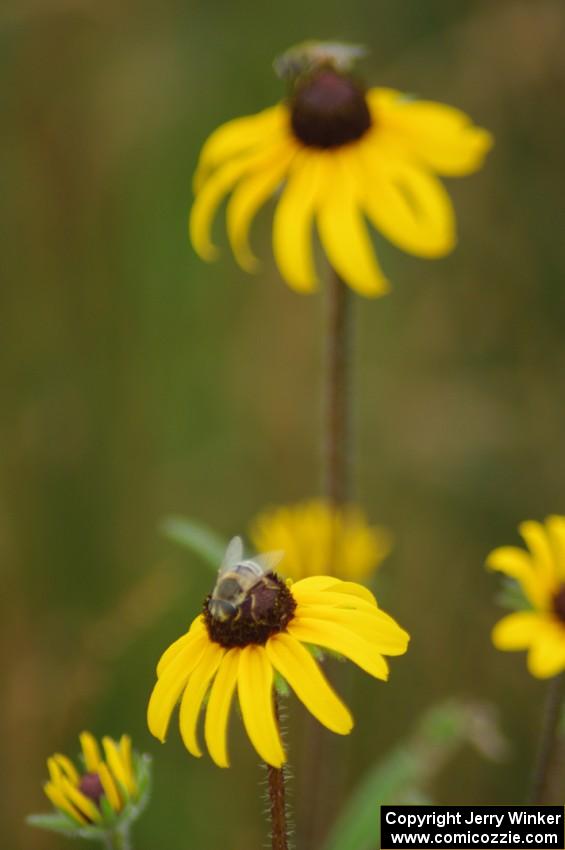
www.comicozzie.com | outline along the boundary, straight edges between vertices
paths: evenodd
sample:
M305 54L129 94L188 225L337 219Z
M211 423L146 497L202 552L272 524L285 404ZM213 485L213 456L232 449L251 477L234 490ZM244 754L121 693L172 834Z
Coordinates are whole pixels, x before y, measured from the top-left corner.
M563 849L565 845L564 838L564 808L555 806L381 806L381 848L408 848L416 846L426 846L430 848L490 848L500 846L511 848L531 847Z

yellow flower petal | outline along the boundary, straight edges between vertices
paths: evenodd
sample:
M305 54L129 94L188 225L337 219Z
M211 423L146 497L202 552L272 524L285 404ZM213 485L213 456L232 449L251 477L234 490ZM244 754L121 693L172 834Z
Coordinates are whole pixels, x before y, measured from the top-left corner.
M340 654L352 661L372 676L384 680L388 680L388 665L382 656L371 644L348 629L333 623L328 622L315 618L298 616L289 623L287 631L300 641L319 646Z
M161 741L165 739L172 711L193 670L197 665L208 642L206 633L201 633L196 636L195 640L181 650L165 669L156 684L151 695L148 707L147 719L150 732Z
M61 787L61 782L64 775L65 775L54 757L50 757L47 761L47 765L50 778L52 784L58 787Z
M123 761L120 749L114 740L106 736L102 740L107 763L114 777L125 789L129 795L135 794L135 785L132 781L131 773L127 768Z
M392 656L401 655L406 652L410 638L407 632L403 629L390 617L376 608L374 613L346 610L328 606L311 606L298 612L299 617L313 618L329 623L333 623L343 626L364 639L382 654Z
M120 740L119 749L122 764L128 776L126 788L130 789L130 794L137 795L138 790L133 768L131 736L123 734Z
M252 171L257 159L256 155L248 155L227 162L206 179L196 195L189 217L189 233L194 249L203 260L213 260L217 254L217 249L212 242L210 233L212 220L220 203L242 176L248 172Z
M432 168L436 173L446 176L463 176L473 173L481 167L486 155L493 145L493 136L487 131L474 125L464 112L443 104L420 100L411 100L397 92L375 89L369 93L369 101L375 124L375 130L390 140L390 144Z
M216 129L209 137L203 146L194 180L195 184L195 191L198 191L207 172L221 163L225 160L243 153L253 147L263 145L282 132L288 124L288 109L282 105L276 105L253 115L237 118L227 122Z
M312 250L312 234L313 219L317 197L323 188L323 162L320 154L302 150L297 156L275 211L273 225L273 248L275 259L281 274L290 286L297 291L305 293L314 291L319 283L314 265Z
M73 785L78 785L80 777L72 761L65 755L57 753L53 758Z
M527 662L530 673L537 678L548 678L556 675L565 670L565 627L561 623L547 620L542 625L537 634L528 654Z
M264 761L277 769L286 761L274 712L272 688L273 682L273 671L264 648L256 645L251 645L241 649L238 683L238 695L244 723L248 735L254 747Z
M79 736L80 741L84 757L85 765L88 772L96 772L98 765L101 760L100 752L97 741L91 733L87 731L83 731Z
M216 676L212 685L205 716L205 740L211 757L219 767L229 767L229 760L227 752L227 728L230 709L237 681L240 651L237 647L228 651L223 658Z
M362 214L361 200L364 192L364 187L356 178L356 169L355 158L359 153L354 145L348 155L344 150L331 153L331 167L327 167L324 189L318 201L317 224L323 246L330 263L341 278L360 294L371 297L380 296L389 291L389 284L379 268L374 251Z
M283 677L309 711L324 725L337 734L348 735L353 726L353 720L349 711L332 689L312 656L301 644L298 640L287 634L280 634L273 637L267 642L266 649L270 661L274 667Z
M561 581L565 581L565 516L552 515L546 521L546 525L552 548L556 572Z
M166 667L178 654L182 649L190 644L200 632L200 635L205 628L203 616L199 616L193 622L188 632L172 643L162 655L159 660L157 667L157 676L161 675Z
M284 507L268 509L255 518L250 529L251 539L257 551L283 551L284 555L278 567L278 572L293 578L300 578L320 571L310 570L310 563L305 562L301 549L302 537L300 533L304 525L304 517L307 513L308 508L300 506L294 508ZM321 550L317 546L313 551L317 553Z
M548 535L545 528L541 523L534 521L525 521L520 524L519 530L531 553L538 579L541 585L546 588L549 593L556 589L558 577Z
M509 614L499 621L494 627L492 633L492 640L495 647L500 650L522 650L528 648L532 643L543 621L543 616L536 612L522 611Z
M493 550L487 557L486 564L489 568L503 573L519 582L525 594L535 608L547 608L549 601L547 590L540 582L534 567L531 556L523 550L512 546L504 546Z
M115 782L107 765L103 762L101 762L98 768L97 772L104 791L104 793L111 807L115 812L119 812L122 807L122 802Z
M60 788L56 786L51 782L47 782L44 786L44 792L53 805L63 811L70 815L71 818L83 826L88 823L87 819L72 805Z
M355 596L366 601L373 607L377 607L377 602L373 593L366 587L355 582L341 581L332 587L332 592Z
M296 152L296 146L289 141L286 151L276 149L272 162L265 165L264 169L245 178L234 191L227 207L226 218L228 234L236 260L244 270L251 272L256 270L258 262L251 250L248 239L250 224L260 208L275 191L285 175Z
M62 778L61 788L65 795L77 810L87 819L94 823L98 823L102 818L102 814L96 805L77 788L70 783L66 778Z
M365 599L359 597L353 594L341 593L334 592L333 587L331 589L322 593L317 592L309 593L303 592L298 599L299 605L305 609L310 606L316 606L321 605L353 610L365 611L368 613L372 613L378 610L374 603L370 603Z
M449 195L439 180L416 164L400 160L377 147L370 151L364 147L364 170L367 175L363 205L374 226L394 244L406 252L419 256L431 258L444 256L452 250L456 241L454 212Z
M320 575L316 576L309 576L292 584L292 593L297 599L301 600L302 596L306 595L310 596L314 593L325 590L340 583L339 579L329 576Z
M194 670L185 689L180 708L180 730L183 741L190 754L199 758L202 754L197 738L197 724L200 711L210 683L216 672L225 653L225 649L218 644L209 641L198 665Z

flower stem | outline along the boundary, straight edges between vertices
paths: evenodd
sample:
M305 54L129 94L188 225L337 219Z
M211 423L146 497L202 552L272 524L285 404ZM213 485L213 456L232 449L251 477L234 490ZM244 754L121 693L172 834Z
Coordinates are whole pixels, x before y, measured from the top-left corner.
M284 767L280 768L276 768L267 764L270 805L271 835L272 850L288 850L288 839L287 816L285 793L285 772ZM275 693L275 715L280 728L280 723L278 707L278 699Z
M348 288L335 271L331 269L328 283L327 300L326 360L324 425L324 453L322 465L322 484L325 497L335 506L347 502L350 487L351 421L350 398L351 394L350 347L352 332L352 297Z
M109 831L105 834L104 845L107 850L132 850L132 847L130 839L129 829L128 826Z
M351 346L353 341L353 295L334 269L330 268L326 293L325 353L323 383L322 442L323 447L321 480L323 497L334 507L344 505L351 497L351 472L352 442L351 438L352 402ZM309 715L305 720L302 754L302 788L300 814L302 846L306 850L314 850L320 846L331 822L333 803L340 793L345 771L343 759L336 759L335 742L328 740L322 726ZM337 564L327 563L326 568L328 574L335 573Z
M530 800L531 804L541 804L547 802L552 768L558 747L559 727L561 712L565 696L565 673L561 673L550 681L543 710L540 736L537 755L533 774Z

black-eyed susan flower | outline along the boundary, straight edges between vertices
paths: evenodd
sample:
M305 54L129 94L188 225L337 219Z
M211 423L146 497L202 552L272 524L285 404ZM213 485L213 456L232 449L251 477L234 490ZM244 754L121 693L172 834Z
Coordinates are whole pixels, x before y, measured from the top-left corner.
M295 580L314 575L332 575L345 580L366 582L391 549L391 535L385 528L370 525L363 511L356 505L336 506L319 498L305 502L269 509L258 515L252 523L250 530L251 540L258 551L282 550L284 555L280 563L280 573Z
M195 198L190 217L190 235L198 255L209 261L217 255L210 234L213 217L221 201L231 193L226 214L228 235L238 264L252 272L258 264L248 242L249 227L261 206L280 190L273 221L273 250L280 272L291 287L300 292L312 292L318 284L312 251L312 232L314 221L326 256L341 278L362 295L379 296L390 288L377 262L365 219L400 249L420 257L440 257L452 251L456 240L455 218L450 198L438 177L464 176L478 170L493 141L489 132L473 125L463 111L427 100L416 100L390 88L366 88L350 71L357 52L335 44L313 44L289 53L279 64L291 84L288 99L257 114L229 121L212 133L202 149L194 180Z
M507 546L495 549L488 557L487 566L503 573L520 586L524 599L524 610L515 611L499 621L493 629L492 638L496 648L509 651L528 650L527 663L530 674L538 678L549 678L565 670L565 516L550 516L543 524L533 521L524 522L518 527L529 551L513 546Z
M130 824L141 812L149 795L150 773L148 757L133 752L130 737L123 734L118 742L106 736L102 740L102 750L92 734L86 731L79 735L82 751L78 767L65 755L56 753L47 760L49 779L44 786L45 793L57 811L52 815L35 815L28 818L32 824L71 835L102 840L108 846L114 846L113 836L125 836ZM116 840L116 846L123 846Z
M148 723L151 733L164 742L175 704L180 700L180 732L187 750L196 757L203 755L197 732L198 719L205 705L204 736L209 753L218 766L228 767L227 732L228 719L236 691L246 732L261 759L277 768L286 761L274 709L273 690L275 675L281 677L318 721L337 734L347 735L353 727L352 716L326 679L310 649L316 647L348 658L376 679L387 680L389 667L384 657L404 654L410 637L396 622L379 608L373 595L363 586L328 576L313 576L289 585L274 572L275 559L266 555L244 560L240 538L235 538L228 548L213 593L205 600L203 613L194 620L188 632L173 643L162 656L157 667L158 678L148 705Z

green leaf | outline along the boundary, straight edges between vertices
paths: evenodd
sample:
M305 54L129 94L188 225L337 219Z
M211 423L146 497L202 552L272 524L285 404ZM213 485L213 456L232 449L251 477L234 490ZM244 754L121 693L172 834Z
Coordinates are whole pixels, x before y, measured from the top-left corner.
M110 825L114 824L117 818L117 814L112 807L109 802L106 796L104 795L100 798L99 803L102 813L105 825Z
M167 538L190 550L202 558L214 571L218 570L227 547L227 541L219 534L197 520L172 515L164 518L160 524L160 530Z
M61 813L47 813L45 814L38 814L30 815L26 818L26 822L32 826L68 835L75 835L80 828L79 824L75 824L65 815Z
M277 694L284 699L290 695L290 689L286 680L282 677L278 671L275 671L274 683Z
M51 831L71 837L81 838L89 840L102 841L106 832L104 825L100 824L86 825L82 825L74 821L70 816L63 812L54 812L47 814L37 814L31 815L26 818L26 822L32 826Z
M361 781L342 811L330 833L323 850L375 850L380 847L379 806L384 804L431 803L428 786L458 749L465 743L470 743L484 756L495 758L501 754L504 742L487 707L451 700L433 707L421 719L412 735L372 768Z
M499 591L496 596L497 603L502 607L515 611L532 610L532 605L525 595L521 585L516 581L510 578L504 577Z
M407 783L413 782L417 772L417 761L408 748L400 747L368 772L359 785L346 805L333 828L323 850L375 850L380 847L379 826L379 805L391 802Z
M136 753L134 755L134 770L139 792L139 796L142 797L151 790L152 770L152 761L150 756L146 754L140 755Z

